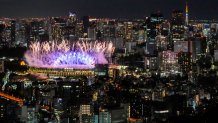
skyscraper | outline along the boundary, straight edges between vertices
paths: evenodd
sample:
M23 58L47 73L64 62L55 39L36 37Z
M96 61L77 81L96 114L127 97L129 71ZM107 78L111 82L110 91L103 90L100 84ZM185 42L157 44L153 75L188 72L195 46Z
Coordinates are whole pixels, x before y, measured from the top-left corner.
M90 26L89 17L90 16L84 16L83 19L83 25L84 33L87 33L88 31L88 27Z
M10 45L14 45L15 44L16 32L16 22L17 21L13 20L11 22L11 40Z
M186 0L186 14L185 23L187 27L189 19L188 16L189 9L188 6L189 8L188 4L188 0Z
M147 26L148 30L147 28L148 38L152 39L156 39L155 38L159 32L157 31L160 31L160 26L161 28L160 24L161 25L164 19L162 13L159 12L151 14L147 24Z
M169 47L168 47L170 50L173 49L174 42L180 41L184 41L184 36L185 32L184 25L185 24L183 13L181 10L174 10L172 14L171 23L171 39L169 43Z
M99 123L111 123L111 113L106 109L104 109L100 111L99 114Z

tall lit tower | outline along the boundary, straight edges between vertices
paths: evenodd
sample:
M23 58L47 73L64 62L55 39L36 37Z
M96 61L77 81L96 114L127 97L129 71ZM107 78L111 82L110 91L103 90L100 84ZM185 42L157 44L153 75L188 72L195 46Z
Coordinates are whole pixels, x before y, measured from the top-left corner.
M188 24L188 20L189 22L188 15L188 9L189 11L188 4L188 0L186 0L186 16L185 21L186 27Z

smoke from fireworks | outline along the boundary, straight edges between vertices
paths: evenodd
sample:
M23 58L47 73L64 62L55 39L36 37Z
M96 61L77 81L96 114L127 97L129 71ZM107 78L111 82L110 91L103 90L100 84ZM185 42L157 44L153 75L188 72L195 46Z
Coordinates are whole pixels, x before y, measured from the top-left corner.
M29 66L37 67L52 68L74 68L85 69L94 68L95 64L107 64L108 62L105 57L105 55L109 56L110 57L114 50L114 48L112 42L106 42L92 41L81 40L74 43L70 43L69 41L63 40L63 41L59 43L55 41L45 42L42 43L38 42L32 42L29 47L29 49L25 54L25 58Z

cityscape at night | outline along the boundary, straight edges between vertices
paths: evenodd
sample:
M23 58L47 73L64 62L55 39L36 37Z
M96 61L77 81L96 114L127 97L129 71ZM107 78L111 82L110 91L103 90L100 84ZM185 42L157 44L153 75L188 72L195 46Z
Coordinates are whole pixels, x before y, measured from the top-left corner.
M108 1L100 0L69 0L37 0L0 0L0 123L190 123L216 123L218 117L218 9L216 0L134 0L112 0Z

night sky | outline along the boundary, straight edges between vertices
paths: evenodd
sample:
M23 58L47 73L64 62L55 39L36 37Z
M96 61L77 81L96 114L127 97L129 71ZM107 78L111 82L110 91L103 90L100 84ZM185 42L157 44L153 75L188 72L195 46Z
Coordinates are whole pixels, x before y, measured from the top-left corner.
M36 17L59 16L67 16L69 11L76 13L77 15L81 17L85 15L88 15L96 17L124 18L142 18L145 16L149 16L151 12L161 11L166 18L170 17L170 13L171 13L173 9L180 9L184 10L185 4L185 0L0 0L0 17ZM190 12L189 16L193 19L218 19L218 0L190 0L189 4L190 8Z

